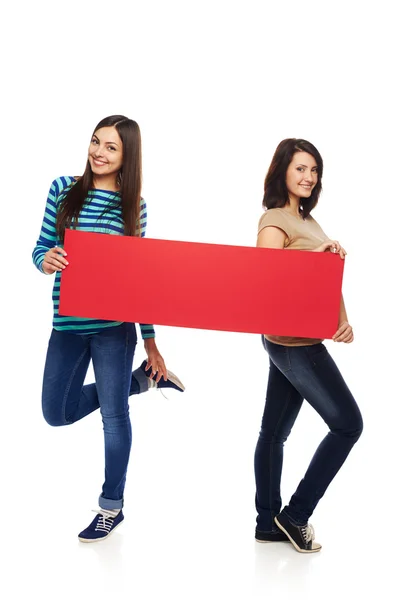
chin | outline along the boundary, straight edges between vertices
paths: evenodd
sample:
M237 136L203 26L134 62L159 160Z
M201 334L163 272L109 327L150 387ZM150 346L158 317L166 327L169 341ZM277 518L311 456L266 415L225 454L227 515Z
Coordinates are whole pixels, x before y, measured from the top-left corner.
M92 167L91 165L92 172L97 175L102 175L106 174L106 170L102 167L96 167L94 164Z

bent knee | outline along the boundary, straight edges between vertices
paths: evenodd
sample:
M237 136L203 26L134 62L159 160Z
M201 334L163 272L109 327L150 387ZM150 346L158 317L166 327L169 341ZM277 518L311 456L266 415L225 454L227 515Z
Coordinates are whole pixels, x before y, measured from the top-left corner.
M360 415L355 419L350 422L348 422L345 426L340 428L336 430L336 433L339 433L345 437L350 438L355 442L359 439L363 431L363 426L364 428L362 416Z
M43 416L47 424L53 427L58 427L63 426L68 424L63 414L57 413L53 411L47 410L44 406L42 410Z
M358 440L361 435L363 431L364 426L363 419L361 413L357 414L357 418L353 424L353 437L354 437Z
M355 436L356 436L358 440L363 431L364 427L364 425L362 417L360 416L357 427L355 431Z

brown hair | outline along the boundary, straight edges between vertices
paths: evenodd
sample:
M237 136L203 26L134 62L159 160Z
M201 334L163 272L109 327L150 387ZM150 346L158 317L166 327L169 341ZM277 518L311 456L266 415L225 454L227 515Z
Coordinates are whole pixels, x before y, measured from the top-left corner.
M295 153L303 151L308 153L314 157L317 163L318 176L318 180L309 198L301 198L300 212L305 219L317 204L322 188L323 161L320 154L313 144L303 139L289 138L280 142L274 154L264 182L264 191L263 206L266 208L283 208L289 201L289 196L286 184L286 175L288 167Z
M122 216L124 224L124 234L130 236L138 235L136 230L140 229L138 219L140 207L142 180L142 161L140 128L136 122L121 115L112 115L100 121L94 130L93 135L100 129L104 127L115 127L121 139L123 147L123 164L118 176L120 187ZM89 190L93 185L93 174L88 160L83 175L63 193L56 219L56 228L59 239L63 241L65 228L73 228L77 226L81 210L88 195Z

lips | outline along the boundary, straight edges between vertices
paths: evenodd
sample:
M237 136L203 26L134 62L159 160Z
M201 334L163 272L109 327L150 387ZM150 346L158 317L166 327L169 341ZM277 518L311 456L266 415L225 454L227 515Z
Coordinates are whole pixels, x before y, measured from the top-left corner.
M100 167L103 166L107 165L107 162L97 160L97 159L92 158L93 162L95 165Z

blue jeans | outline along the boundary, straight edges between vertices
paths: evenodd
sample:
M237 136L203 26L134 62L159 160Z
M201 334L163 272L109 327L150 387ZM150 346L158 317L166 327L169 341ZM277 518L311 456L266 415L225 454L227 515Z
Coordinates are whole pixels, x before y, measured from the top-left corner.
M363 424L359 408L333 360L322 343L310 346L292 347L282 346L269 342L263 336L263 344L269 355L270 368L266 400L261 429L255 453L257 529L264 531L272 531L276 529L273 518L281 511L281 500L280 489L284 442L286 442L305 398L324 420L330 430L317 449L307 470L297 489L283 510L294 525L305 525L312 514L318 502L343 464L353 446L361 435Z
M137 339L135 324L124 323L118 326L109 327L96 334L78 334L53 330L50 337L44 373L42 399L42 407L45 420L52 426L59 426L71 424L100 408L103 423L105 446L105 480L99 500L100 507L106 509L117 509L123 507L123 496L132 438L129 411L128 396L146 390L148 386L145 375L139 381L132 376L132 365ZM96 384L83 385L89 365L92 359Z

